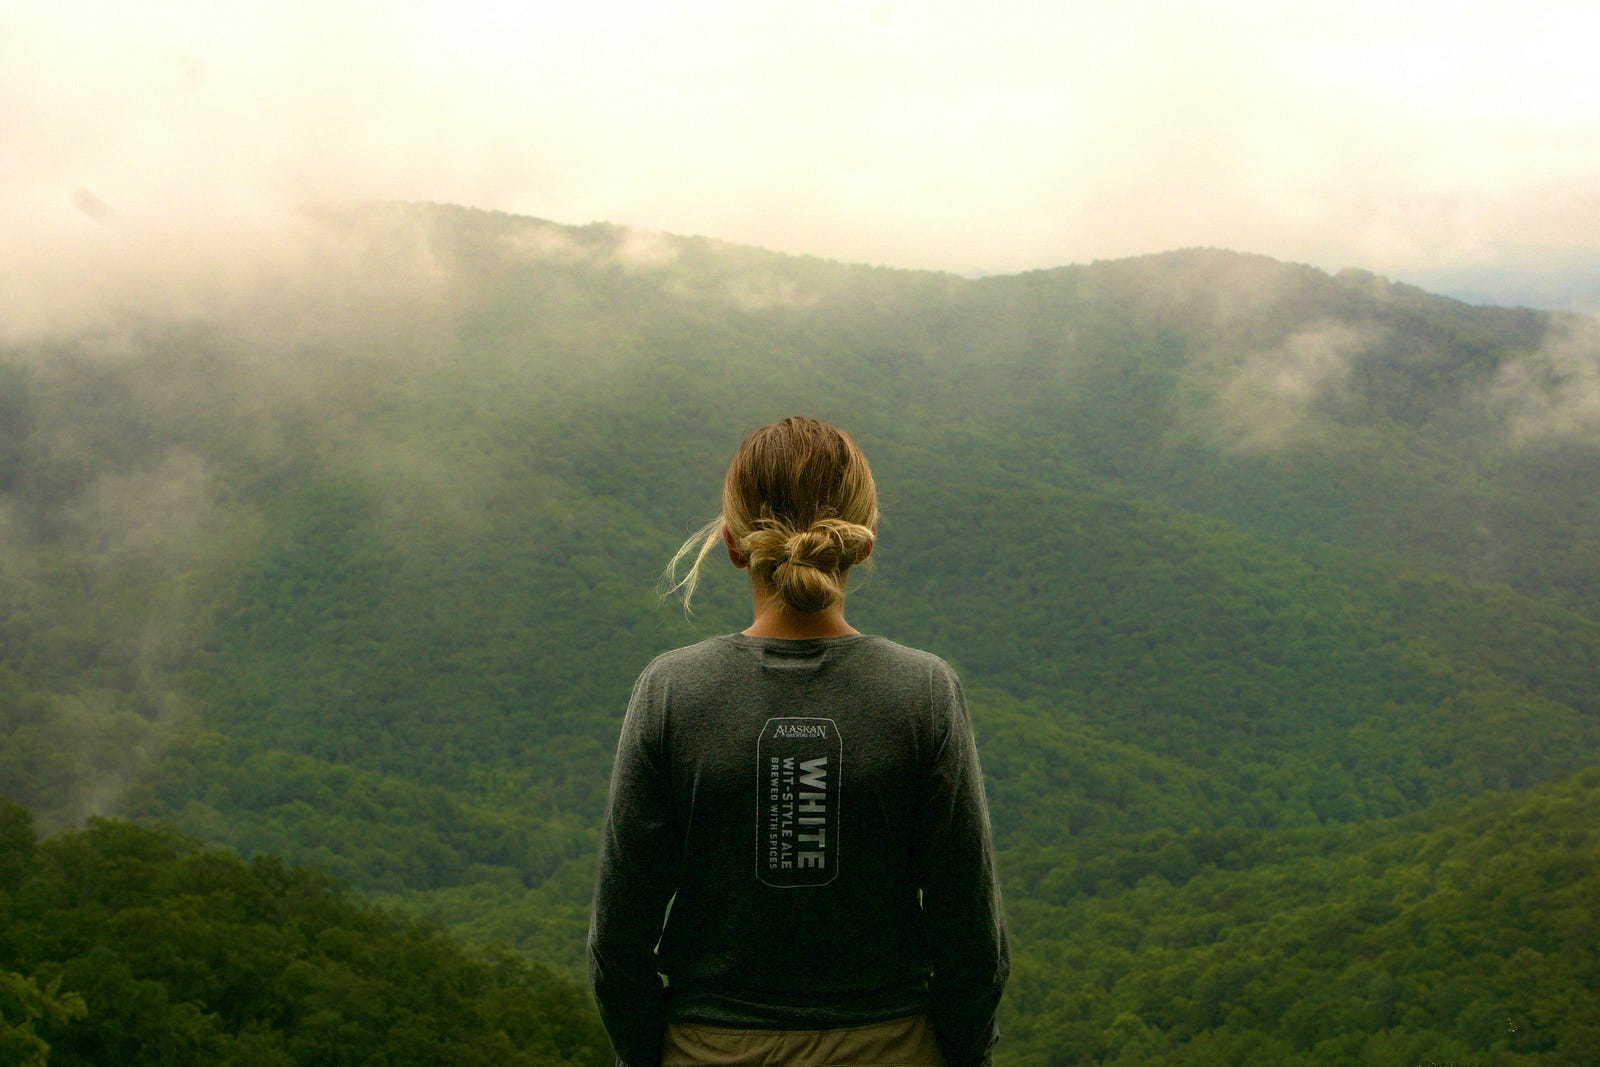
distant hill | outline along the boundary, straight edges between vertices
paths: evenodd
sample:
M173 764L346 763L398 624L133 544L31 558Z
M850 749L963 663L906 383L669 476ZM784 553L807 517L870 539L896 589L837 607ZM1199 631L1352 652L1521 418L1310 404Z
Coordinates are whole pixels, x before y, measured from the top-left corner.
M849 265L694 239L416 204L321 218L319 267L222 308L0 349L0 792L27 805L47 830L99 811L170 823L209 842L323 867L379 899L442 918L468 941L503 942L576 977L610 750L631 679L654 652L744 624L745 594L733 571L712 573L693 621L655 601L654 578L682 537L715 513L721 468L747 429L800 410L846 425L872 458L885 512L875 570L852 596L852 622L949 657L971 692L1018 949L1004 1063L1565 1062L1590 1039L1593 958L1561 955L1571 916L1496 904L1494 957L1522 961L1498 977L1477 948L1443 945L1449 863L1418 868L1408 851L1449 852L1485 825L1508 843L1497 872L1570 910L1592 884L1593 840L1563 813L1551 833L1574 853L1517 838L1522 811L1580 807L1600 758L1600 337L1586 317L1471 305L1358 271L1326 272L1210 249L981 279ZM1418 993L1428 952L1476 970L1470 1006ZM1313 944L1275 984L1258 960L1271 944ZM1193 987L1191 1008L1159 1010L1160 990ZM1503 1006L1518 1037L1488 1026Z
M616 1062L586 992L510 955L466 952L437 928L366 905L328 877L260 856L248 862L171 833L105 819L38 843L21 807L0 804L0 1053L8 1064L92 1067L106 1063L190 1067L245 1063L276 1066L379 1062L414 1067L601 1067Z
M1410 273L1407 279L1420 286L1469 303L1527 307L1592 315L1600 313L1600 249L1553 249L1514 247L1499 249L1488 263Z

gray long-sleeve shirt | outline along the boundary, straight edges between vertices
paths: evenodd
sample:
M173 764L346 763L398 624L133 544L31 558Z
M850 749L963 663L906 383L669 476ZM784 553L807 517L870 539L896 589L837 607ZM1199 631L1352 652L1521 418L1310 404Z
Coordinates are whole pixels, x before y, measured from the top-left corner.
M637 681L622 728L603 833L589 944L590 977L603 1020L621 1059L632 1067L654 1067L667 1020L774 1029L828 1029L929 1012L951 1067L981 1067L989 1062L996 1034L995 1011L1010 964L977 752L958 679L941 659L880 638L860 634L813 640L721 636L657 657Z

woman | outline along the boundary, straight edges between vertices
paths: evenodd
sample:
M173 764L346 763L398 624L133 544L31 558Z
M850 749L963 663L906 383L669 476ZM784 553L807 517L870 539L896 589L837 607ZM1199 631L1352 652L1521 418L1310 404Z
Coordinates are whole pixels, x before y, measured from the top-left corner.
M996 1035L994 1014L1008 970L1007 946L977 755L959 681L942 659L855 631L844 619L847 573L871 553L877 520L876 491L866 459L844 432L819 420L795 417L761 428L744 440L725 476L722 515L682 548L667 573L699 548L686 577L674 584L688 600L705 557L721 542L734 566L749 571L754 611L750 628L659 656L638 679L622 726L603 835L589 943L589 979L621 1063L631 1067L701 1064L884 1064L961 1067L988 1065Z

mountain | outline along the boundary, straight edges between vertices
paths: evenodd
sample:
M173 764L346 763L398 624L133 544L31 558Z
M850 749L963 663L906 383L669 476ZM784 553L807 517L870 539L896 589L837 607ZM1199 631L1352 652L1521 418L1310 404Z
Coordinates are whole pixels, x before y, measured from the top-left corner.
M601 225L580 228L452 207L413 204L315 218L316 266L181 320L128 317L80 334L9 342L0 359L0 791L27 805L46 831L100 812L162 822L239 852L319 865L377 899L440 918L473 943L506 943L575 978L611 748L632 677L654 652L744 624L745 593L732 570L709 575L692 620L655 599L655 577L682 538L716 512L721 469L747 429L800 410L848 427L872 460L885 511L874 570L851 596L854 624L941 653L961 670L973 703L1018 951L1001 1058L1018 1063L1212 1062L1421 1058L1556 1063L1587 1040L1593 955L1561 956L1571 917L1500 907L1497 958L1541 952L1537 998L1509 977L1483 976L1474 1012L1417 995L1420 952L1487 970L1472 944L1444 945L1429 909L1450 863L1420 868L1407 856L1488 826L1506 843L1503 874L1567 902L1593 887L1592 840L1568 819L1572 863L1517 831L1527 806L1589 795L1600 742L1600 337L1585 317L1467 305L1384 279L1209 249L981 279L850 265ZM1307 1018L1333 995L1315 977L1358 973L1352 1003L1389 981L1391 1010L1273 1028L1266 1017ZM1149 992L1215 972L1242 976L1202 1010L1161 1013ZM1254 962L1273 942L1301 937L1322 947L1279 987ZM1158 960L1145 933L1187 915ZM1405 965L1372 947L1378 930L1414 952ZM1503 1002L1520 1022L1513 1037L1484 1023Z
M430 1067L443 1063L488 1067L601 1067L616 1062L586 994L539 967L500 953L478 958L435 926L366 905L327 876L266 857L242 860L173 833L113 820L92 820L89 826L37 841L24 808L0 801L0 1057L8 1064L90 1067L106 1063L179 1067L245 1063L274 1067L296 1064L373 1063Z
M1492 248L1482 262L1408 273L1407 279L1417 285L1470 303L1509 305L1593 314L1600 309L1600 248L1558 248L1510 245Z

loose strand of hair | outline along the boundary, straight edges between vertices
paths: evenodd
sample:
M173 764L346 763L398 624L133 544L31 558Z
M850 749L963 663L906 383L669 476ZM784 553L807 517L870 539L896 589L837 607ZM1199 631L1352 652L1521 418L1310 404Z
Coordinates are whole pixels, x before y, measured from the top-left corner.
M665 600L677 594L681 598L685 615L692 615L691 601L699 580L702 564L720 539L724 518L720 515L699 529L684 541L667 565L660 579L659 600ZM686 557L692 554L694 558L686 573L679 578L678 569Z

